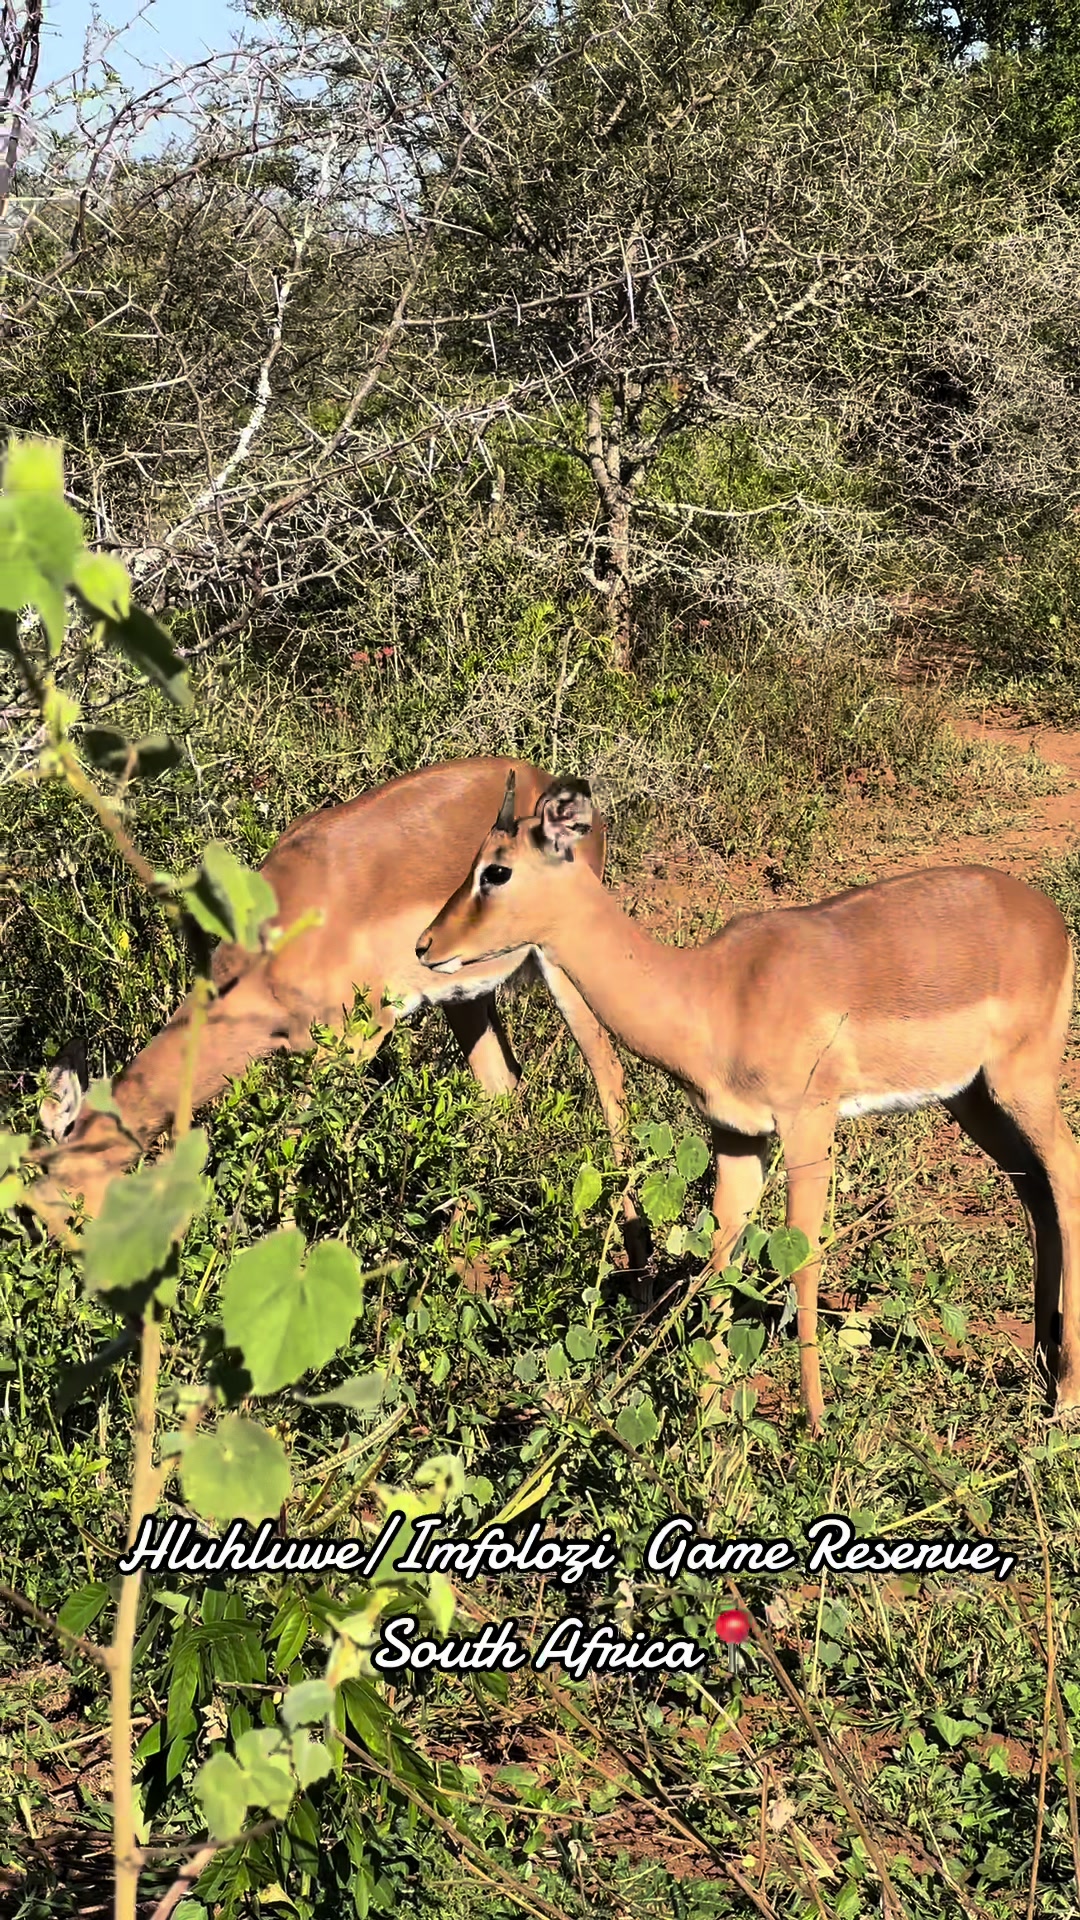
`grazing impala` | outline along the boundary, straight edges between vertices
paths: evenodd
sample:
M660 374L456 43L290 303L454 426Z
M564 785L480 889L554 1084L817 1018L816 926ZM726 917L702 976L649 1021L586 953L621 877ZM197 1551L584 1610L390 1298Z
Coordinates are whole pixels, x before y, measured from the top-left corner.
M1011 1178L1027 1215L1035 1259L1035 1346L1056 1379L1059 1411L1080 1406L1080 1153L1060 1110L1057 1087L1072 998L1073 960L1066 924L1049 899L1003 873L976 866L925 870L846 892L819 904L740 916L700 948L675 949L656 942L629 920L600 883L589 846L600 825L585 781L561 781L547 788L530 813L510 824L504 807L466 878L420 938L416 953L438 978L530 946L571 979L597 1018L634 1053L673 1074L710 1122L715 1153L714 1267L723 1267L760 1196L771 1136L779 1136L787 1171L787 1220L819 1249L838 1117L940 1103ZM796 1275L802 1401L814 1429L824 1413L817 1336L818 1260Z
M314 907L323 909L324 923L300 934L276 954L252 954L225 944L213 956L216 988L199 1049L194 1090L196 1108L211 1099L252 1061L274 1051L310 1049L313 1022L340 1029L358 988L366 988L380 1029L364 1050L372 1053L400 1014L395 999L410 1013L424 1001L438 1002L476 1078L492 1096L514 1089L520 1074L496 1009L495 989L532 960L527 948L502 953L496 962L463 969L453 981L437 979L417 962L417 934L460 879L508 784L531 810L551 778L530 764L491 757L435 765L297 821L278 840L262 870L276 892L279 924L285 928ZM39 1154L47 1174L29 1190L30 1205L52 1226L71 1217L68 1196L82 1195L86 1213L98 1212L106 1183L164 1130L173 1116L191 1004L189 1000L122 1074L113 1092L121 1119L83 1108L62 1147ZM542 972L593 1074L617 1158L623 1158L623 1074L609 1039L566 977L545 962ZM605 857L605 833L599 821L584 857L600 883Z

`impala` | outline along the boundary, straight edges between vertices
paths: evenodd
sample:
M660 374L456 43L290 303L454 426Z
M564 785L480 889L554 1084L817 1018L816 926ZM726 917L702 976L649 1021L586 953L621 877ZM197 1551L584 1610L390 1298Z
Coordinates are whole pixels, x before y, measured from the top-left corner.
M454 980L439 980L417 962L416 935L462 875L505 790L512 825L515 787L530 809L551 777L525 762L480 758L432 766L293 823L278 840L262 870L277 894L277 923L286 928L315 907L323 911L323 923L300 934L277 953L249 954L230 944L217 948L212 968L216 989L198 1050L193 1105L206 1104L252 1061L276 1050L309 1050L313 1022L341 1030L358 988L367 989L378 1030L360 1051L373 1053L399 1016L427 1001L438 1003L475 1077L491 1096L514 1090L520 1074L496 1007L495 987L533 965L529 949L502 953L496 961L462 969ZM62 1146L38 1154L46 1175L30 1188L30 1204L50 1226L71 1218L70 1196L82 1195L84 1213L98 1212L107 1181L134 1162L171 1121L192 1004L190 998L122 1074L113 1091L120 1118L83 1107ZM593 1074L618 1162L624 1155L623 1074L609 1039L564 974L544 961L542 973ZM598 821L585 857L600 882L605 859L605 831ZM628 1229L636 1219L626 1203Z
M540 796L532 812L510 823L506 804L467 876L418 941L417 954L432 975L445 978L529 946L571 979L598 1020L633 1053L671 1073L710 1122L715 1158L713 1269L724 1267L762 1191L771 1140L778 1135L787 1172L787 1223L808 1235L812 1257L795 1279L802 1401L813 1429L824 1413L816 1330L820 1245L838 1118L940 1103L1011 1178L1027 1217L1035 1257L1035 1348L1056 1380L1061 1413L1080 1405L1080 1154L1059 1107L1060 1069L1072 1002L1073 958L1065 921L1047 897L999 871L975 866L925 870L840 894L818 904L740 916L702 946L680 950L658 943L627 918L599 881L592 841L601 827L585 781L559 781Z

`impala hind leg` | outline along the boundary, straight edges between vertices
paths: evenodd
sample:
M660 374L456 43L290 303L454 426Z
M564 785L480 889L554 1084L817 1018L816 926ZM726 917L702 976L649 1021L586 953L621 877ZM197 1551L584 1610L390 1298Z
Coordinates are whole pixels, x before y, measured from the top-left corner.
M1064 1413L1080 1406L1080 1153L1057 1102L1055 1086L1042 1064L1013 1061L995 1068L946 1105L960 1123L1008 1175L1025 1210L1035 1265L1035 1352L1057 1384L1057 1409Z
M811 1245L812 1257L794 1276L797 1307L796 1319L800 1354L800 1386L802 1403L812 1431L818 1432L824 1412L818 1340L818 1294L820 1274L820 1236L830 1193L835 1125L835 1116L829 1109L810 1109L800 1112L779 1131L784 1154L787 1185L787 1227L803 1231Z

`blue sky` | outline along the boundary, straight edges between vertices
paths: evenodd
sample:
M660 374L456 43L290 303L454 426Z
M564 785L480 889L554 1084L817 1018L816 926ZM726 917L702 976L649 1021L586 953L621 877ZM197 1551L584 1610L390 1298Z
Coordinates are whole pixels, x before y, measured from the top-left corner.
M121 27L137 13L141 14L110 54L114 65L125 80L138 78L142 67L169 67L176 61L189 62L228 45L241 27L242 14L224 0L152 0L140 6L140 0L99 0L96 10L92 0L45 0L45 19L39 80L46 84L70 72L81 57L84 36L96 12L107 26Z

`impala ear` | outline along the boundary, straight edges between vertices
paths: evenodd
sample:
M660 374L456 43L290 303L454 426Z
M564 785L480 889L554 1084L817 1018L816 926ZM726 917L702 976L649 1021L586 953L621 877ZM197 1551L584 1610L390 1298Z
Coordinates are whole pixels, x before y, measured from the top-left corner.
M537 805L538 824L533 831L536 845L550 857L572 861L575 842L592 829L595 816L588 781L574 779L556 782L543 795Z
M40 1105L39 1118L42 1129L55 1140L60 1142L70 1131L81 1110L84 1094L89 1083L85 1045L79 1038L75 1038L58 1054L48 1075L47 1091Z
M508 776L503 798L495 824L494 831L510 832L515 825L516 791L516 774L512 769Z

